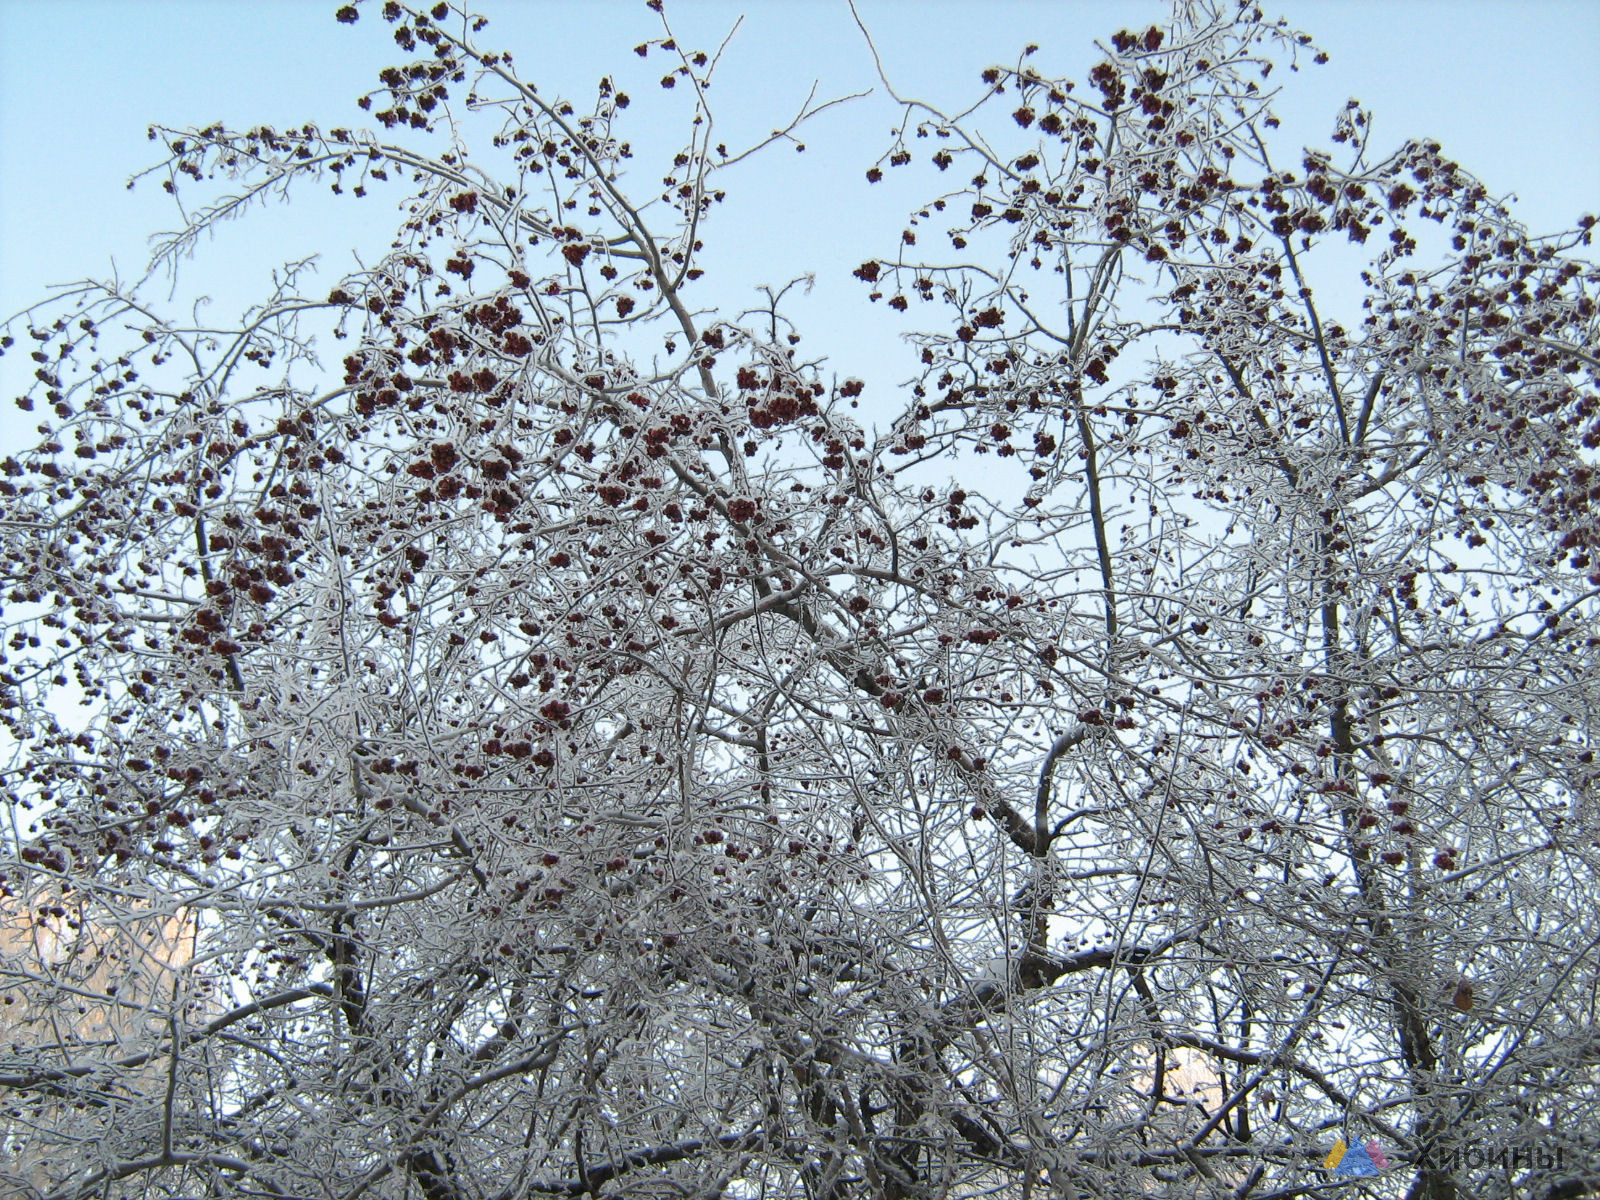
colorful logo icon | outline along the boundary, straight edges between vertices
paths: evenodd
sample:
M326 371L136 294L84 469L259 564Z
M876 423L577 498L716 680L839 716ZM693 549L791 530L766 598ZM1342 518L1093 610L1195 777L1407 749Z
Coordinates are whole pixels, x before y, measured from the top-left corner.
M1338 1176L1352 1177L1375 1176L1390 1166L1390 1162L1375 1139L1370 1140L1365 1147L1358 1145L1350 1148L1341 1137L1336 1143L1324 1161L1323 1166Z

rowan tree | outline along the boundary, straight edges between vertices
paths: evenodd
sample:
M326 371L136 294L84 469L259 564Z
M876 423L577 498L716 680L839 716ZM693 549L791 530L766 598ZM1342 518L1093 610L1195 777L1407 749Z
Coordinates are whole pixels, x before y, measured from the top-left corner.
M1370 1193L1427 1200L1591 1194L1597 1188L1600 815L1596 779L1600 271L1581 257L1594 221L1538 237L1433 141L1380 150L1359 104L1340 112L1327 149L1277 148L1267 76L1316 57L1308 38L1228 0L1177 0L1167 24L1111 34L1084 85L1047 75L1027 49L957 117L905 97L903 131L868 174L924 169L934 190L896 245L854 271L869 299L918 315L906 388L864 410L850 365L803 356L776 283L760 312L705 311L694 286L727 175L706 89L716 60L663 32L642 48L694 102L685 144L662 188L630 177L622 91L608 78L586 106L543 93L456 6L389 3L339 8L339 22L389 26L403 57L360 102L378 129L155 129L188 224L161 252L175 260L254 201L305 188L406 193L391 252L329 288L300 264L230 328L200 328L133 287L95 282L7 324L5 345L36 360L40 443L0 463L8 642L0 685L14 756L1 887L36 936L6 939L5 1136L35 1164L4 1178L27 1196L523 1197L1281 1197L1326 1193L1328 1146L1376 1138L1392 1164ZM1359 310L1330 312L1311 290L1316 269L1361 254ZM178 930L183 952L140 951L141 931Z

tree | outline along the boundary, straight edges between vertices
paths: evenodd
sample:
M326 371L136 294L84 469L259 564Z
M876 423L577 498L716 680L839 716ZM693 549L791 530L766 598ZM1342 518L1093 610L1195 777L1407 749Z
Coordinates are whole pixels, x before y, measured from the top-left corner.
M1359 105L1340 113L1331 149L1277 162L1266 72L1316 51L1246 4L1177 0L1168 25L1114 33L1082 91L1019 62L985 71L980 102L957 119L907 98L903 132L868 178L923 158L961 182L914 214L899 247L855 270L876 301L933 312L913 338L920 373L876 430L852 415L862 383L800 356L777 289L759 313L701 313L693 284L729 154L712 140L709 55L653 41L696 106L687 144L653 206L627 191L622 93L607 79L587 111L536 91L455 7L382 6L405 57L362 102L385 131L157 129L173 188L200 195L169 257L256 198L310 185L409 188L392 252L321 296L297 267L232 329L195 328L119 284L93 284L6 327L36 359L41 444L0 464L9 646L0 681L15 760L5 902L62 944L112 945L98 930L193 929L193 947L125 985L104 961L66 972L7 943L6 1129L54 1166L32 1194L467 1198L551 1196L1291 1196L1321 1192L1330 1145L1375 1138L1393 1166L1373 1187L1419 1200L1592 1194L1600 1184L1596 708L1600 271L1576 256L1594 224L1538 238L1433 142L1377 154ZM1337 319L1307 283L1346 244L1366 256L1360 313ZM503 120L487 158L467 148L468 109Z

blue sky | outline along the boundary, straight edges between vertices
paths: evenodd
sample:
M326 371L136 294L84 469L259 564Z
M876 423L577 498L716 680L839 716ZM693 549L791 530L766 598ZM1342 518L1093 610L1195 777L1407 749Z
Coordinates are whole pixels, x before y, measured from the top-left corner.
M148 234L175 225L173 205L154 181L128 193L125 181L153 159L147 124L359 124L354 99L394 55L374 10L355 27L336 24L329 0L0 0L0 316L12 313L54 285L87 276L142 274ZM1521 214L1535 230L1553 230L1600 206L1600 8L1590 0L1262 0L1315 37L1332 61L1283 80L1284 147L1324 141L1345 98L1358 95L1376 114L1376 143L1385 150L1408 136L1429 135L1497 192L1516 191ZM805 154L775 146L727 182L731 198L707 233L710 272L703 300L742 308L757 286L816 271L819 287L796 307L811 353L830 355L842 374L866 374L898 355L891 315L865 307L849 268L894 247L906 210L935 191L926 172L869 189L862 175L884 149L896 113L880 90L872 97L829 111L804 131ZM859 0L891 76L903 92L955 104L976 94L978 71L1036 41L1040 70L1081 77L1093 60L1093 39L1164 14L1160 1ZM680 0L668 6L681 44L713 48L743 12L714 94L722 134L733 147L785 122L816 80L822 97L875 87L871 59L843 0ZM658 60L639 60L630 49L660 28L641 0L483 0L492 22L484 42L513 50L520 72L544 90L588 98L601 74L616 73L636 99L627 133L637 146L671 154L681 139L681 99L657 88ZM255 295L275 262L319 252L329 286L359 246L376 253L395 228L387 201L377 196L358 207L311 191L290 207L255 212L205 246L178 291L214 296L218 318ZM0 444L11 450L32 432L10 403L21 362L0 359Z

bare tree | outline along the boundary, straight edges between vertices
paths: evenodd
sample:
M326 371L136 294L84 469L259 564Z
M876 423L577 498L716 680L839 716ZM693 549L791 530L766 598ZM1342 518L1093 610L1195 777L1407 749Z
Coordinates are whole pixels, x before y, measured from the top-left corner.
M517 1199L541 1196L1071 1197L1326 1195L1329 1146L1375 1138L1392 1166L1371 1187L1420 1200L1591 1194L1600 1180L1597 732L1597 269L1574 256L1592 226L1538 238L1432 142L1379 154L1358 105L1340 114L1331 149L1275 161L1267 71L1316 54L1305 38L1229 1L1178 0L1168 25L1113 34L1082 91L1018 59L959 117L905 97L903 135L867 177L926 158L956 186L915 213L898 248L854 272L889 306L932 305L915 341L923 372L875 430L852 416L862 384L800 357L777 290L760 313L699 312L692 285L727 163L705 95L716 60L663 34L645 47L696 100L688 142L652 203L626 190L625 96L607 79L587 111L535 89L458 9L382 6L405 57L363 102L384 130L158 130L172 187L194 197L171 257L256 198L320 182L358 195L379 180L410 189L392 252L322 297L295 268L232 329L198 328L119 285L93 284L6 327L36 359L41 445L0 463L9 644L0 681L15 757L2 884L10 910L55 936L185 927L194 949L161 961L162 986L120 986L116 970L57 970L6 940L5 1131L50 1166L31 1194ZM1365 247L1361 312L1336 318L1309 286L1339 243ZM503 122L486 157L464 139L487 114ZM330 376L316 355L337 338L347 351Z

